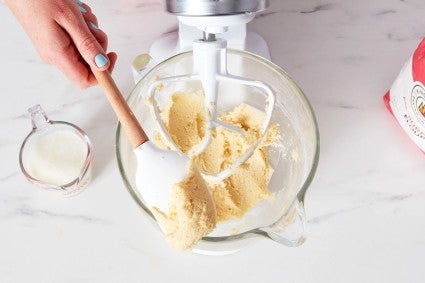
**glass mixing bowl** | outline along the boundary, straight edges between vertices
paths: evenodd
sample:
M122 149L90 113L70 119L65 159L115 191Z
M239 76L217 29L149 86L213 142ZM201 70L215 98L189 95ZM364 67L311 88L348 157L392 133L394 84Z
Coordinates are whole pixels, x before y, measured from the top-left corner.
M276 100L272 122L277 123L281 134L280 147L268 147L270 163L274 171L268 187L272 197L262 201L241 218L219 223L214 231L199 242L194 251L209 254L223 254L236 251L251 242L265 237L288 246L297 246L305 241L305 217L303 204L306 191L311 182L317 167L319 154L319 133L314 113L306 97L294 81L279 67L266 59L244 51L228 50L227 61L228 70L230 74L262 81L268 84L276 93ZM145 98L150 84L159 78L192 73L192 52L185 52L170 58L152 68L137 84L127 100L129 105L150 138L154 137L156 126ZM155 221L137 189L135 181L136 161L133 149L120 125L118 125L116 136L116 154L121 175L128 190L143 212L147 214ZM219 91L218 113L226 112L242 102L261 110L265 108L266 100L257 89L234 84L221 84ZM180 83L166 85L162 91L171 93L176 90L193 90L201 89L200 82Z

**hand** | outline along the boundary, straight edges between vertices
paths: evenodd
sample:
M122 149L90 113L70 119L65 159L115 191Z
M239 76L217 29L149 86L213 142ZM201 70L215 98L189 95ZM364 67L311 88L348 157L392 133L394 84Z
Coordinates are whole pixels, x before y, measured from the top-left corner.
M6 3L15 16L19 21L34 44L43 61L56 66L72 81L81 88L86 88L97 83L95 78L91 71L90 67L98 69L102 71L107 70L111 72L116 61L117 55L113 52L106 54L108 42L106 34L98 28L98 22L96 17L92 12L89 6L79 1L69 0L6 0Z

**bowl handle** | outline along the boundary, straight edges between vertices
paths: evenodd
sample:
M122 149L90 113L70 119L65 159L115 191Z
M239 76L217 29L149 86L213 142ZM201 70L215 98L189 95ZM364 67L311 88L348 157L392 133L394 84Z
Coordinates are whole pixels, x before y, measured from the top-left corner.
M307 233L306 228L306 220L304 206L303 202L297 199L296 199L288 211L288 213L283 216L275 223L269 226L258 229L262 234L279 243L291 247L297 247L305 242Z

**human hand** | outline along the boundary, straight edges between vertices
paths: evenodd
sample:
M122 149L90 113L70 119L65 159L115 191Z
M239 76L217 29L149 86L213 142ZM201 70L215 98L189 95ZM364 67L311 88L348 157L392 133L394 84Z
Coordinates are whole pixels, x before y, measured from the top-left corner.
M91 67L96 68L102 71L107 70L111 72L114 66L117 56L114 52L106 53L108 42L107 36L102 30L98 28L98 22L96 17L92 12L89 6L79 1L69 0L6 0L6 3L12 12L21 24L35 46L40 56L46 63L54 65L60 69L68 78L81 88L86 88L97 83L96 79L91 71Z

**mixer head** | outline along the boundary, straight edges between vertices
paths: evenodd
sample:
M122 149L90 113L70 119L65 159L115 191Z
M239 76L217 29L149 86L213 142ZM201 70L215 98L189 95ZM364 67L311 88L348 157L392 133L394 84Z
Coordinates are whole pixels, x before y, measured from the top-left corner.
M257 12L265 10L268 5L268 0L202 0L166 0L166 8L169 13L176 15L179 19L179 21L189 26L193 26L208 33L214 33L214 34L226 32L229 26L244 24L252 20Z
M219 1L215 0L166 0L166 10L171 13L177 16L206 16L231 15L249 13L256 13L262 11L266 9L268 5L268 0L221 0Z
M261 137L255 142L229 166L221 172L215 173L202 172L205 178L214 180L226 178L252 155L261 142L266 133L272 117L275 101L274 92L266 83L252 79L234 76L227 72L227 55L226 50L227 46L226 39L216 38L216 34L226 32L228 26L246 23L254 18L255 13L266 8L268 1L262 0L223 0L219 1L209 0L166 0L166 6L168 11L179 16L179 20L187 25L194 26L203 31L203 37L193 42L193 72L190 74L160 78L148 88L148 98L152 106L154 118L157 123L160 134L171 149L182 153L169 134L160 114L160 110L155 96L159 94L160 85L183 82L200 81L204 92L204 106L206 119L205 123L206 128L205 135L200 143L193 148L187 154L194 156L201 154L208 146L212 139L212 132L216 127L220 126L230 131L243 135L245 134L244 130L219 120L217 116L217 106L219 83L227 82L255 88L266 98L265 116L260 133Z

